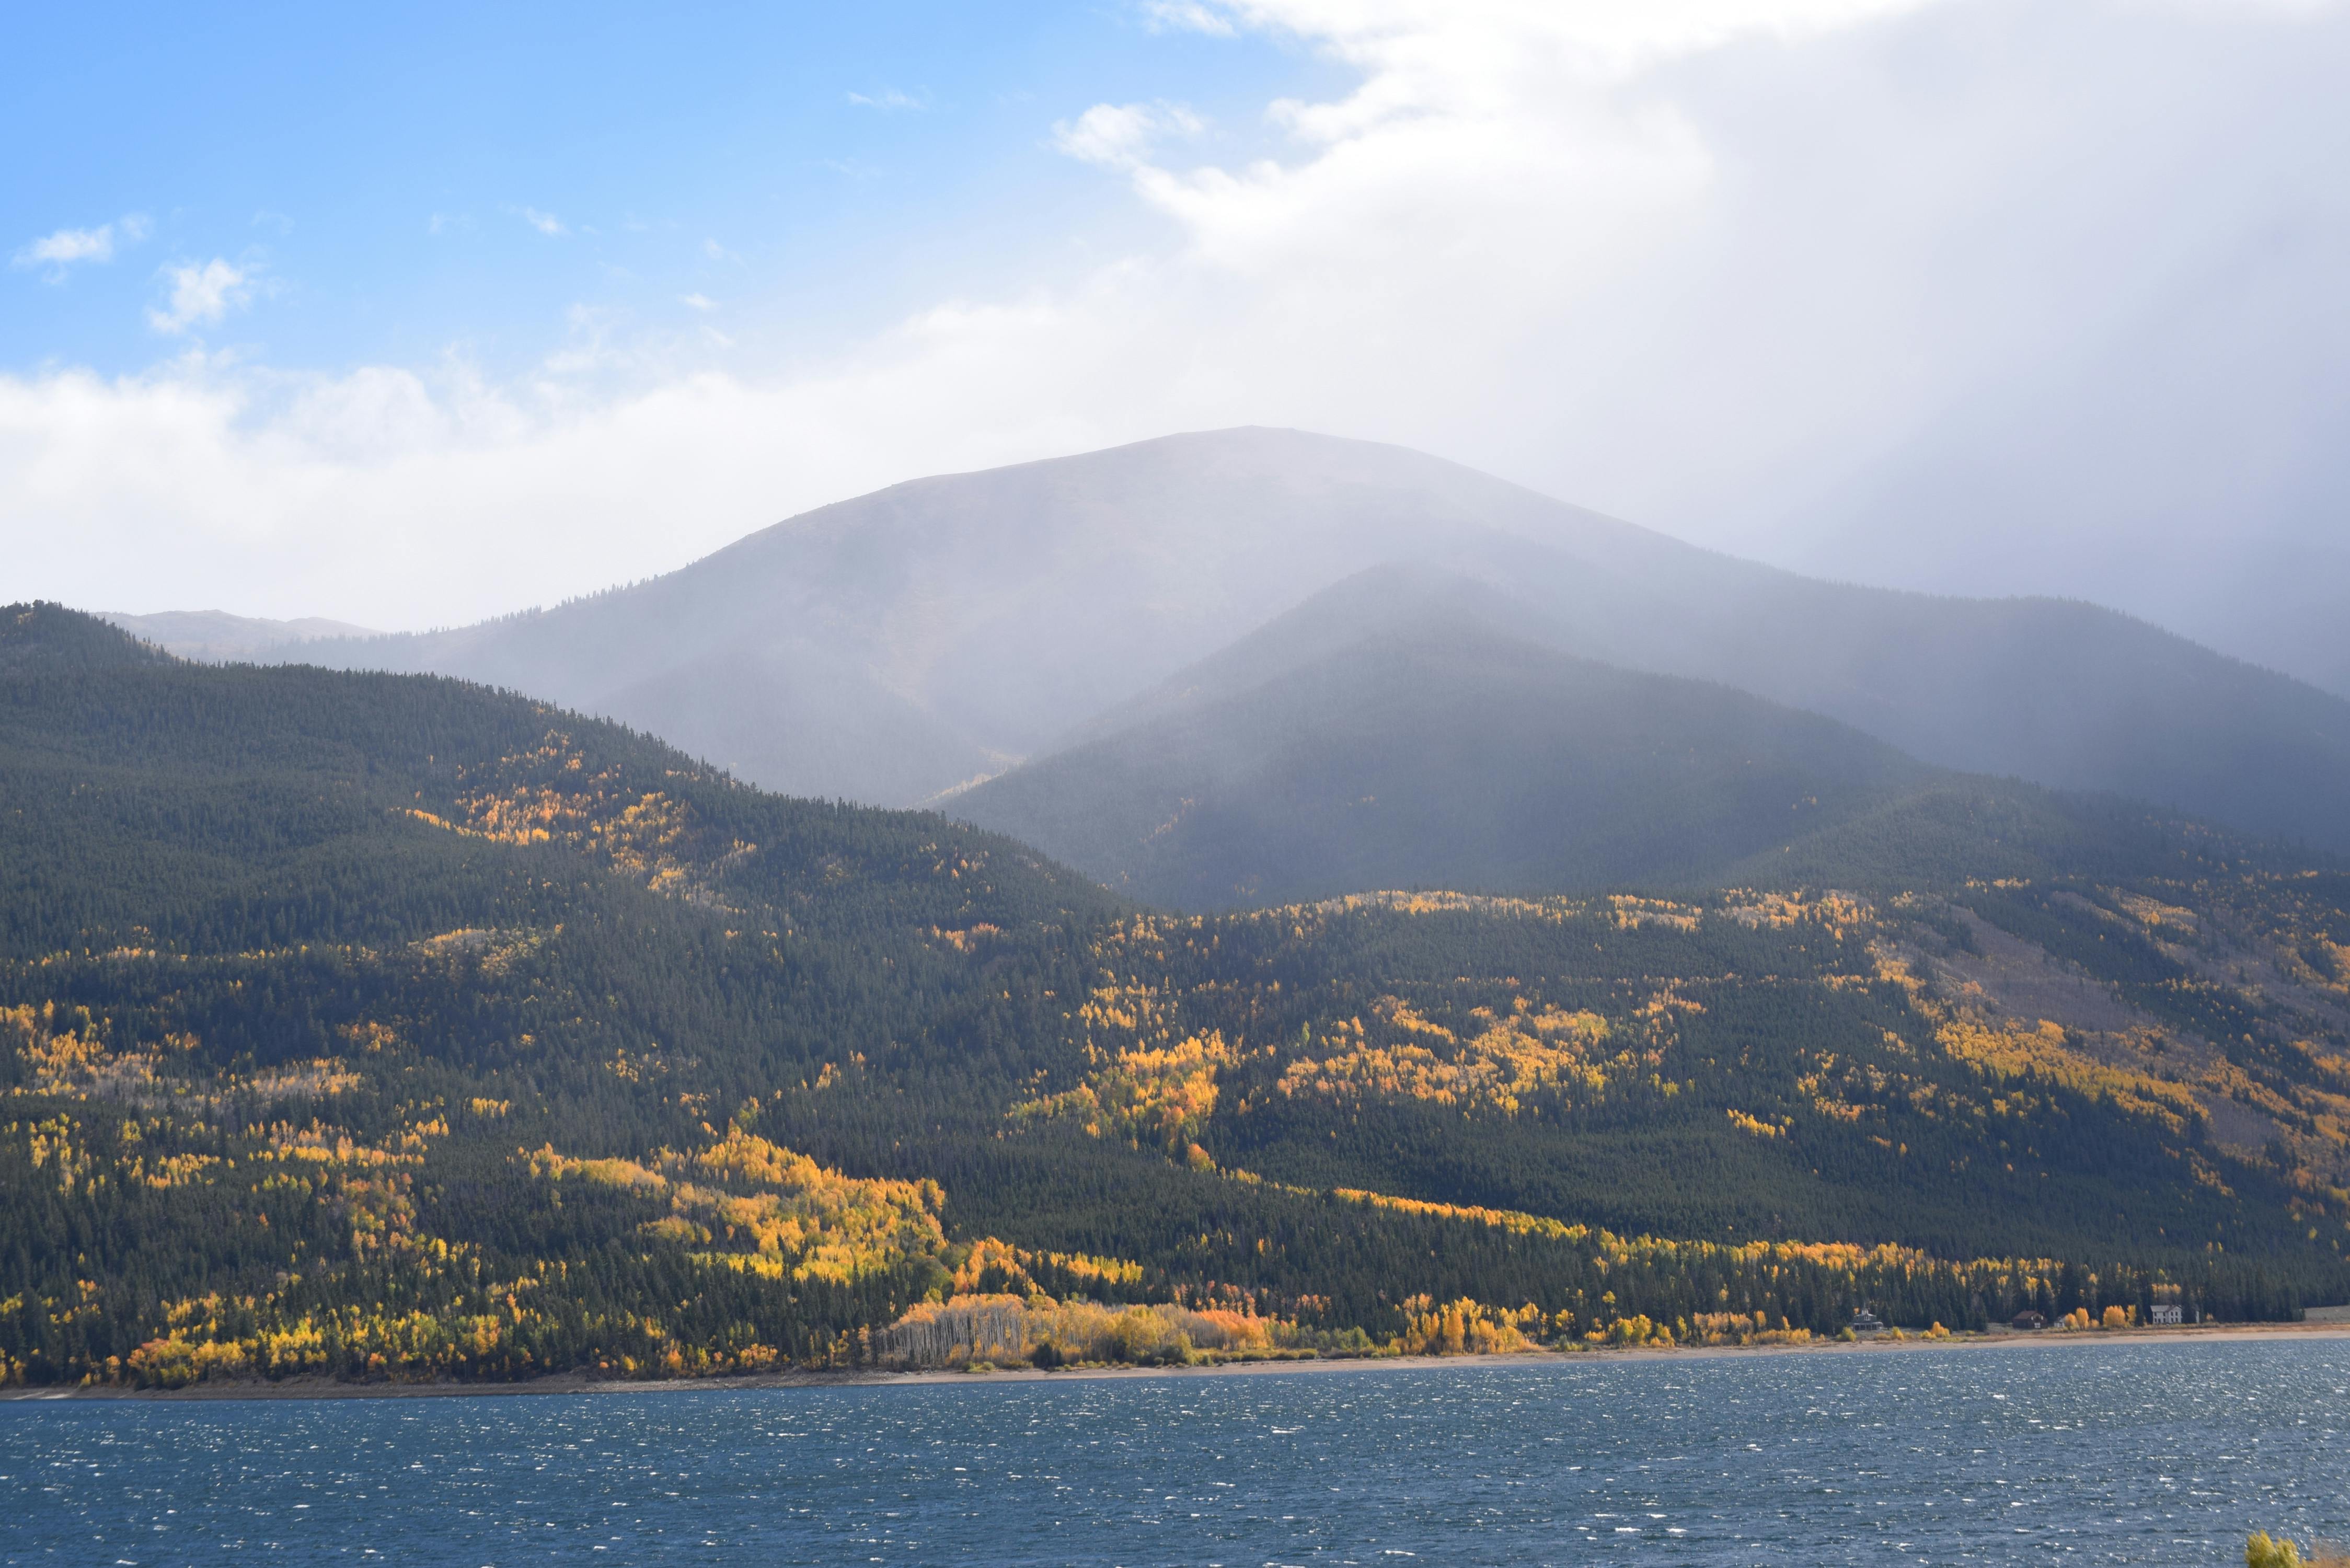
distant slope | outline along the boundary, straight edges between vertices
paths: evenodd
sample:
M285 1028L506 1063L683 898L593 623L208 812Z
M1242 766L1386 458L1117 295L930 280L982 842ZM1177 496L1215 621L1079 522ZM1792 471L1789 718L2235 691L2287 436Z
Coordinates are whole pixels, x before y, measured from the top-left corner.
M1637 531L1402 450L1260 430L1144 442L1084 456L911 482L787 520L662 578L558 607L448 632L306 646L299 658L348 667L438 670L532 693L634 723L772 789L908 804L1003 766L1351 571L1487 537L1495 497L1523 498L1599 533Z
M1433 888L1514 895L1723 885L1878 887L2037 874L2085 860L2150 855L2162 831L2141 810L2098 810L2034 787L1936 770L1845 725L1712 683L1622 670L1483 628L1499 624L1543 631L1543 621L1466 579L1384 572L1352 580L1078 732L1071 746L941 801L949 815L1024 839L1144 901L1193 909L1285 904L1383 888Z
M2258 832L2350 848L2350 703L2092 606L2042 599L1955 600L1818 581L1699 549L1452 464L1396 448L1281 431L1244 430L1171 437L1082 456L906 483L776 524L666 577L551 610L434 635L304 644L296 657L348 667L442 670L620 718L773 788L883 802L916 801L1025 756L1354 573L1392 562L1442 566L1503 587L1572 633L1572 650L1627 667L1711 680L1841 720L1930 763L2076 789L2118 791Z
M1855 587L1787 576L1750 580L1725 568L1709 569L1669 594L1627 594L1607 603L1584 595L1573 568L1545 572L1529 563L1512 586L1559 614L1575 618L1607 656L1638 667L1716 680L1838 718L1933 763L2074 790L2117 792L2251 832L2350 850L2350 702L2098 606L2048 598L1967 600Z
M377 635L369 628L321 617L285 620L242 617L217 610L169 611L142 615L99 611L99 618L180 657L213 661L247 660L282 653L290 647L313 639L366 637Z

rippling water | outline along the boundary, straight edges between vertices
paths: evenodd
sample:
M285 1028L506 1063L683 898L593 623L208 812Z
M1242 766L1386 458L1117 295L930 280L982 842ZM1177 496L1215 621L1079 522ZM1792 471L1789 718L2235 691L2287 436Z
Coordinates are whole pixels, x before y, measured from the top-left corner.
M185 1403L40 1400L0 1404L0 1562L166 1564L255 1554L479 1566L542 1562L1215 1564L1570 1563L1618 1558L1688 1563L2237 1563L2250 1528L2350 1539L2350 1339L2181 1343L2058 1343L2004 1349L1420 1366L1231 1376L416 1399Z

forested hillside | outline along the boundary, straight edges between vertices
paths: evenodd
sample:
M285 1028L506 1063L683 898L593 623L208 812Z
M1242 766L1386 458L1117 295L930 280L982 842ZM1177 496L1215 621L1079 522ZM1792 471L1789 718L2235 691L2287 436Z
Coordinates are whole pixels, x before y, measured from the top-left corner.
M1333 593L1076 732L1067 747L938 802L950 815L1014 836L1151 905L1201 911L1307 901L1367 888L1430 888L1506 894L1828 884L1898 890L1922 883L2138 864L2160 848L2162 814L1928 766L1846 725L1711 682L1638 673L1569 655L1490 628L1525 624L1509 602L1459 581L1435 597Z
M355 1376L707 1372L887 1357L1018 1307L1041 1332L1150 1355L1211 1342L1303 1349L1832 1332L1862 1302L1908 1325L2183 1298L2220 1315L2277 1316L2344 1293L2350 896L2343 877L2178 828L2134 867L1890 891L1518 901L1395 896L1202 919L1141 911L1012 841L941 819L767 796L625 730L444 679L177 664L72 611L19 605L0 613L0 1376L152 1382L309 1370ZM1085 1302L1159 1308L1097 1323Z

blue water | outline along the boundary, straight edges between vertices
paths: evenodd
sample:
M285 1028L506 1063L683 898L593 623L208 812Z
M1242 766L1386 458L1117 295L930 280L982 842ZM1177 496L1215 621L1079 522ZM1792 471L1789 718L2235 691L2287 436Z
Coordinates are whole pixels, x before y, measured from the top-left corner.
M0 1562L205 1564L241 1555L480 1566L537 1563L1260 1564L1638 1561L1669 1563L2238 1563L2250 1528L2350 1539L2350 1339L2290 1342L2044 1344L2015 1348L1427 1366L1233 1376L447 1398L206 1403L68 1401L0 1403Z

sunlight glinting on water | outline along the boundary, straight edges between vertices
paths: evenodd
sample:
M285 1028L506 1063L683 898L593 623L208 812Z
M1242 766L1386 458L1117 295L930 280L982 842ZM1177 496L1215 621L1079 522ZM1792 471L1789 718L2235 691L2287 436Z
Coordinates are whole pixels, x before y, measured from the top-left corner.
M2350 1340L2134 1344L1426 1366L1249 1376L610 1393L572 1397L180 1403L21 1401L0 1406L0 1487L13 1501L0 1561L172 1564L250 1556L478 1565L567 1561L813 1563L976 1562L1037 1563L1572 1563L1601 1558L1689 1563L2234 1563L2253 1527L2298 1536L2350 1537Z

